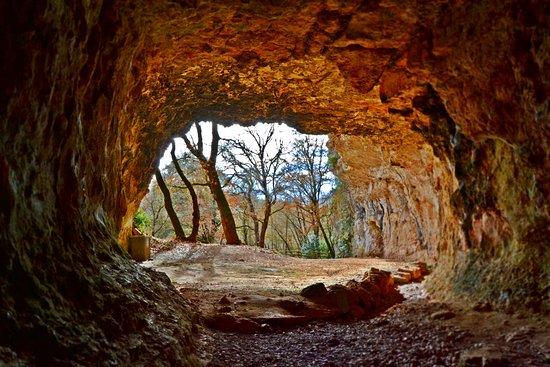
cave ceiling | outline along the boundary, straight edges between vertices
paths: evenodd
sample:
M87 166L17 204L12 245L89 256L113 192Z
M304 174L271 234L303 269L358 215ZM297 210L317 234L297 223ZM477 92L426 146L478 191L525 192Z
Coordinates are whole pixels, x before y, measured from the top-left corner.
M433 56L433 50L420 50L411 44L412 35L419 32L418 15L406 9L402 2L380 2L365 5L360 2L315 2L284 2L273 5L268 2L210 2L193 6L184 4L167 5L159 15L158 10L151 31L146 33L146 79L142 94L147 113L158 117L159 124L165 124L171 130L193 121L212 120L227 124L234 123L246 124L261 121L287 122L305 132L326 133L330 132L395 135L426 119L412 107L411 98L424 91L427 80L422 69L414 66L423 57Z
M541 150L531 149L533 140L546 147L548 139L548 77L544 70L548 53L543 28L534 25L548 22L538 10L541 6L536 0L519 8L516 3L494 2L433 1L427 2L386 0L368 1L216 1L134 2L122 9L119 21L129 23L120 27L121 38L130 45L119 58L121 67L126 67L132 86L127 93L127 109L122 109L131 122L122 137L128 143L123 156L125 191L130 200L127 221L143 194L155 163L173 136L184 132L193 121L211 120L228 125L234 123L285 122L305 133L322 133L368 135L371 143L393 146L395 155L413 156L430 144L439 156L437 144L448 146L457 132L474 141L497 138L516 148L525 146L539 162ZM433 109L433 98L438 99L438 111Z

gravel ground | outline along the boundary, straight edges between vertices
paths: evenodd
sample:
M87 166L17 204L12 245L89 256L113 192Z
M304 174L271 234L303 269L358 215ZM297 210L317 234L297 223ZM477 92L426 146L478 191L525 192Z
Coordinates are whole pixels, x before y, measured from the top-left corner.
M485 366L548 366L550 361L543 351L548 345L534 345L529 332L523 337L512 338L508 335L495 335L489 332L476 335L456 325L457 320L434 319L433 315L438 312L443 316L448 310L448 306L420 299L416 299L394 307L385 314L372 320L349 323L316 323L282 332L247 335L206 330L202 335L199 351L206 366L401 366L457 366L464 351L480 351L491 362ZM475 357L471 362L476 363Z

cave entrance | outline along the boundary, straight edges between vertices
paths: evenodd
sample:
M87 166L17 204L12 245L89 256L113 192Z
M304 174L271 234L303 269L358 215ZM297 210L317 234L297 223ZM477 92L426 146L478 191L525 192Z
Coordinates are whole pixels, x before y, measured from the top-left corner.
M284 124L258 123L252 126L223 126L210 122L195 123L183 136L175 137L160 159L154 177L134 219L134 224L140 232L151 237L153 257L144 265L166 273L183 294L195 303L213 328L235 331L247 331L283 327L316 319L349 318L369 318L402 299L394 283L399 278L404 284L420 279L426 269L409 263L390 261L378 258L354 256L354 235L357 215L363 215L353 203L349 189L337 176L340 156L333 150L328 135L304 135Z
M157 171L149 185L149 191L142 201L133 223L139 231L154 238L154 244L160 244L174 238L185 242L235 244L260 247L284 255L308 258L324 258L349 257L351 253L353 214L346 187L333 174L338 155L327 148L328 136L302 134L285 124L270 124L260 123L246 127L238 125L227 127L209 122L198 122L184 136L174 138L160 159Z

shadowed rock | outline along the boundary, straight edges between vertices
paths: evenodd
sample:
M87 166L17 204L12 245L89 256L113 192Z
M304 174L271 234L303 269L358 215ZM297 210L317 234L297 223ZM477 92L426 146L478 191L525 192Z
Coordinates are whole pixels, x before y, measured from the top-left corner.
M371 270L365 274L361 283L354 280L347 281L346 285L336 284L330 286L323 291L322 283L318 283L307 287L302 290L301 295L323 305L338 311L341 316L352 316L355 318L366 318L371 317L383 311L396 303L401 302L404 298L398 291L396 285L390 272L381 270L376 268L371 268ZM315 292L311 291L313 289L319 289Z

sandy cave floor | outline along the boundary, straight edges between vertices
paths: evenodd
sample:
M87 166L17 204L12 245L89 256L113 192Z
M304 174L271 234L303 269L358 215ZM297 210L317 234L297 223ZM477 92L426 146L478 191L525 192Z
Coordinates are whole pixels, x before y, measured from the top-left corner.
M206 366L457 366L550 366L550 321L544 315L508 314L493 311L475 312L470 304L446 304L431 298L420 282L399 287L406 298L405 302L394 306L381 315L370 320L350 321L313 321L290 328L247 334L200 328L197 349L199 355ZM337 259L318 260L287 257L254 247L193 244L177 244L173 249L153 255L153 259L142 264L166 273L183 295L204 314L219 311L221 297L229 298L233 313L245 316L263 314L281 314L268 300L284 297L295 297L303 287L317 282L345 284L349 279L360 279L370 267L391 271L410 264L379 259Z

